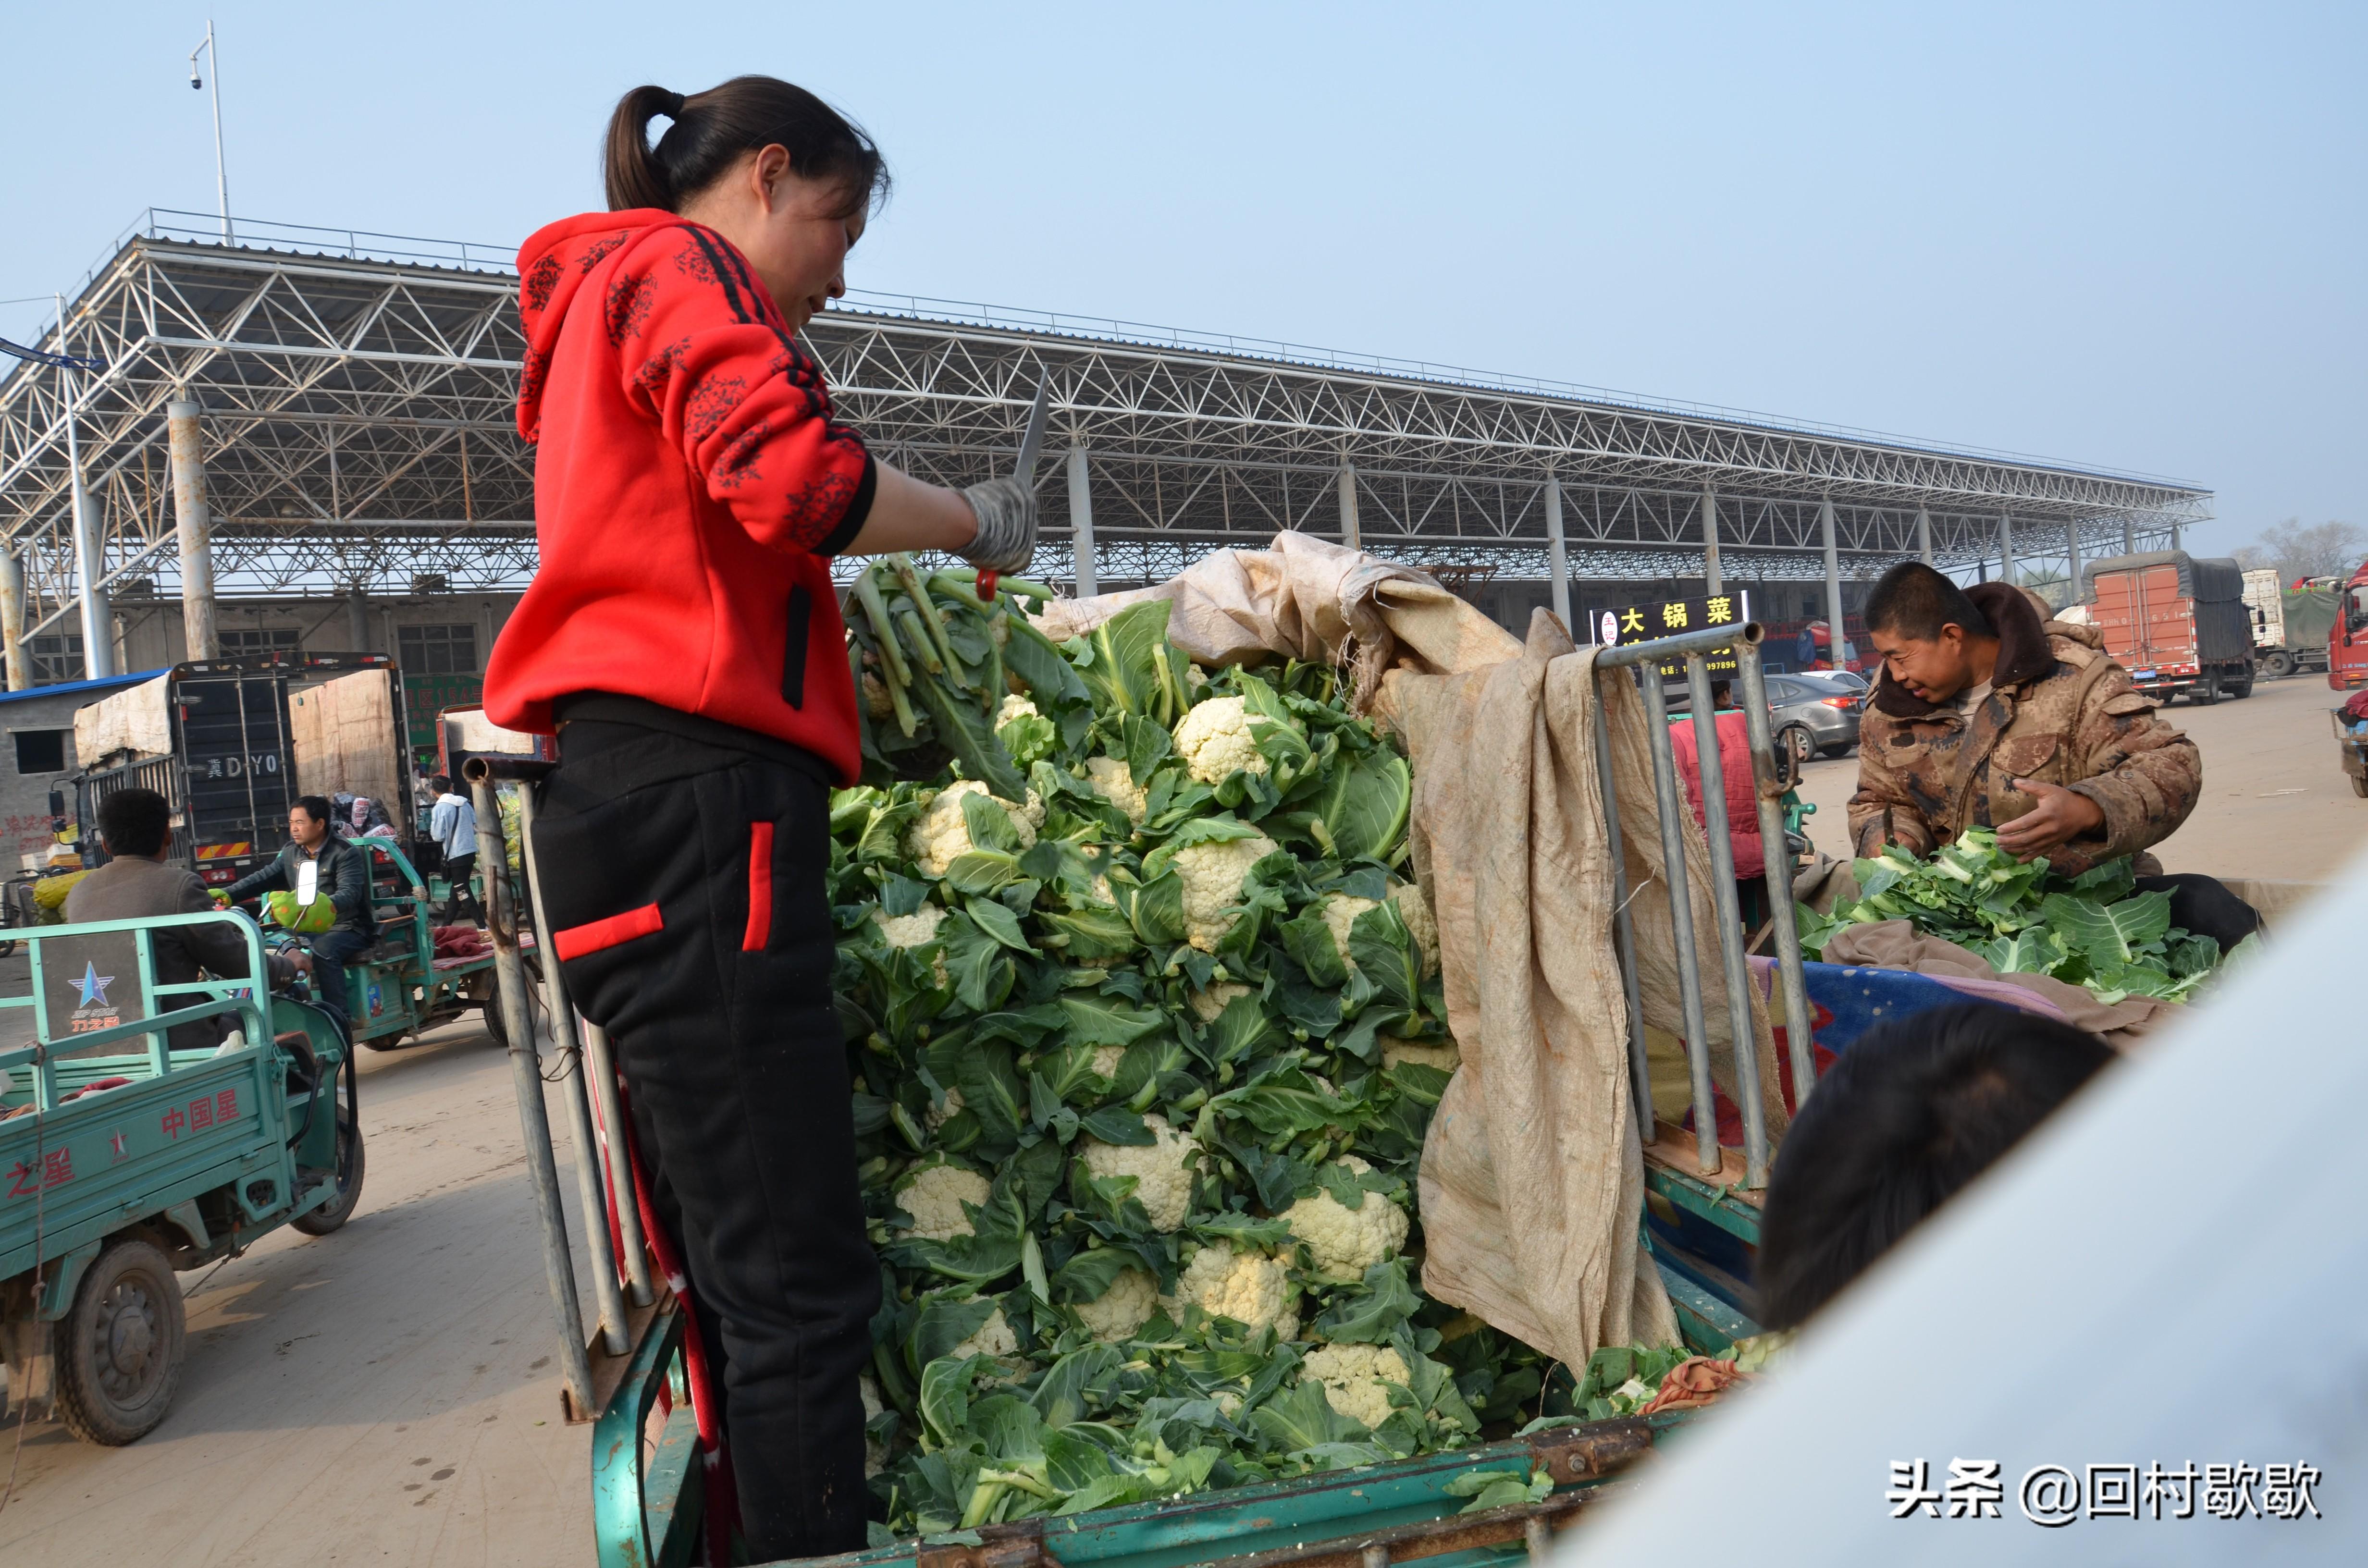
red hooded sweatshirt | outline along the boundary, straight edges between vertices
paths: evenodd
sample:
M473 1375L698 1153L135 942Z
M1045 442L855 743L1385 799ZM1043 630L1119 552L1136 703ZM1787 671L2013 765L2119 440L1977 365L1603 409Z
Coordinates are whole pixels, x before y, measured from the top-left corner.
M538 446L534 496L541 568L498 638L486 671L485 707L493 722L527 732L552 733L554 699L579 693L620 694L792 744L851 783L860 767L854 697L828 562L862 526L875 488L874 464L856 432L835 420L821 375L742 254L714 232L659 210L581 214L543 227L520 250L520 310L528 344L518 404L520 436Z

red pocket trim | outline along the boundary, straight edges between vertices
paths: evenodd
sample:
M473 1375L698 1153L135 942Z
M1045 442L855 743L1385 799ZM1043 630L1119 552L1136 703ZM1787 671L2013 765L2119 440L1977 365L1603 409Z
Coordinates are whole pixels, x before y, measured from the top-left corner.
M773 908L772 858L775 824L768 822L752 823L748 880L749 912L743 945L743 951L762 951L768 942Z
M663 922L658 904L654 903L614 915L554 932L552 940L556 956L564 961L609 949L663 929Z

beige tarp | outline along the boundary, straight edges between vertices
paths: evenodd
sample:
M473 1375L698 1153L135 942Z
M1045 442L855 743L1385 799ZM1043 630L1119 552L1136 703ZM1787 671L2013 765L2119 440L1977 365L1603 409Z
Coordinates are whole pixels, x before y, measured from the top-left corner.
M1975 953L1937 937L1918 934L1907 920L1890 920L1850 926L1832 934L1821 954L1827 963L1888 968L2004 983L2028 991L2052 1004L2066 1021L2103 1039L2117 1049L2128 1049L2145 1036L2175 1021L2186 1011L2182 1004L2133 994L2115 1004L2104 1004L2087 987L2038 974L2000 972Z
M1268 551L1221 551L1156 588L1053 605L1043 624L1053 636L1071 635L1145 597L1171 602L1170 635L1198 660L1221 665L1277 653L1344 662L1407 741L1416 773L1415 867L1438 913L1450 1025L1463 1057L1427 1141L1418 1187L1425 1225L1424 1290L1570 1363L1606 1343L1674 1343L1678 1329L1656 1271L1638 1247L1643 1159L1631 1101L1624 997L1613 942L1612 877L1594 752L1592 651L1575 649L1557 621L1541 611L1525 646L1426 576L1288 532ZM1605 685L1645 1017L1672 1041L1680 1011L1643 703L1624 676ZM1690 812L1682 820L1714 1062L1730 1089L1725 986L1717 964L1707 846ZM1762 1097L1779 1131L1783 1118L1764 1004L1749 987Z
M76 757L84 767L97 767L127 758L141 759L168 756L172 749L169 674L116 692L76 711L74 723Z
M290 719L297 781L301 792L327 796L344 792L370 799L394 817L401 812L404 754L398 741L393 671L367 669L290 692Z

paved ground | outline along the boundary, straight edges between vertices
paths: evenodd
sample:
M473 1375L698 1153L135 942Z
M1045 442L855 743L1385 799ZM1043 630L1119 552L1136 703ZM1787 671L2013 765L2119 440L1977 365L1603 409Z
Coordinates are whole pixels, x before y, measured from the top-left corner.
M2368 801L2356 797L2340 766L2326 711L2341 700L2319 676L2297 676L2257 686L2251 698L2197 709L2181 701L2165 712L2196 742L2204 758L2204 795L2188 822L2156 851L2168 869L2235 877L2326 882L2368 845ZM1811 837L1826 854L1847 854L1845 802L1855 787L1856 756L1811 764L1802 791L1819 810L1810 823Z
M398 1054L363 1053L360 1092L369 1162L359 1210L342 1231L316 1240L282 1229L213 1274L184 1276L191 1345L175 1408L160 1429L126 1449L85 1446L54 1425L26 1432L13 1499L0 1514L0 1562L186 1568L217 1564L582 1564L590 1562L587 1429L561 1424L555 1330L541 1276L507 1065L472 1018ZM0 1486L5 1486L16 1430L0 1430ZM561 1187L575 1190L563 1142Z

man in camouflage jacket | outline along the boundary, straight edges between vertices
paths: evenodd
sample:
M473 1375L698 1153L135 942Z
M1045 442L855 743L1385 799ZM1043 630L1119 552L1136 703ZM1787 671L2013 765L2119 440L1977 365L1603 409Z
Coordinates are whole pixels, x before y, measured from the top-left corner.
M1870 640L1885 662L1861 724L1860 784L1847 809L1855 853L1868 858L1891 842L1923 856L1974 825L1996 827L2001 846L2025 859L2043 853L2055 871L2072 875L2116 857L2135 856L2142 876L2161 870L2146 850L2172 834L2191 813L2201 790L2201 756L2192 742L2159 716L2154 700L2135 689L2093 628L2049 620L2043 601L2021 589L1994 582L1962 590L1929 567L1910 562L1889 572L1867 602Z

